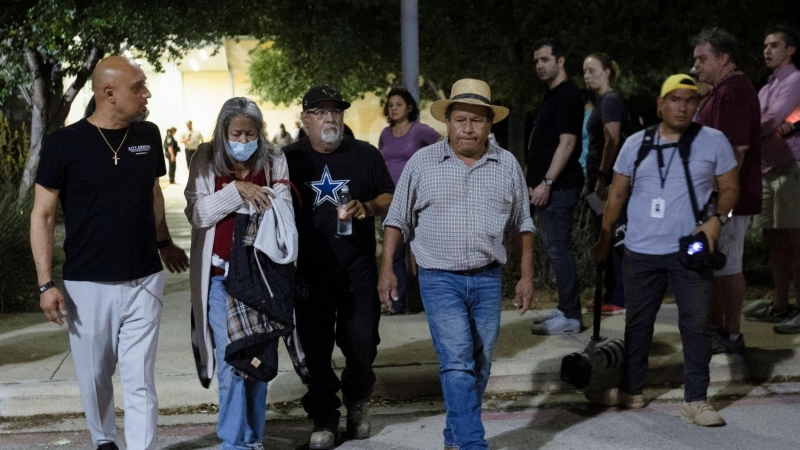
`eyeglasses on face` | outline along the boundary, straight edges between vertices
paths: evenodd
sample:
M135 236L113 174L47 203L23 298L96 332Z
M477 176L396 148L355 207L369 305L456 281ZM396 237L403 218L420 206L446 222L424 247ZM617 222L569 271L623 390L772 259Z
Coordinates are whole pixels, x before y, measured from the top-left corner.
M306 111L306 114L312 115L314 117L318 120L324 119L329 112L334 119L340 119L344 117L345 111L338 109L313 109Z

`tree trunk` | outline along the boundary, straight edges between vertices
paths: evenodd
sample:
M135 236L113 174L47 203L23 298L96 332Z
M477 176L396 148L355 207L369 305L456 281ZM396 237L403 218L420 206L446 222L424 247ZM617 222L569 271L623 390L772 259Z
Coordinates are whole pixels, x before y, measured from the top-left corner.
M33 77L33 94L31 98L31 112L32 116L30 137L31 141L29 155L22 175L22 179L18 196L18 201L22 201L30 190L34 182L35 172L38 166L39 158L49 119L49 105L50 69L41 54L35 50L28 48L24 52Z
M59 62L54 59L46 59L38 50L26 49L26 58L34 80L34 90L30 102L32 118L31 125L31 145L27 161L23 173L18 198L24 199L34 183L43 142L46 135L62 126L78 93L85 85L95 67L103 55L99 48L93 47L89 52L86 60L79 70L74 81L66 91L63 88L63 71Z
M526 118L526 114L524 104L524 98L522 94L518 93L514 97L508 120L508 141L509 151L515 156L522 167L525 168L526 144L525 128Z

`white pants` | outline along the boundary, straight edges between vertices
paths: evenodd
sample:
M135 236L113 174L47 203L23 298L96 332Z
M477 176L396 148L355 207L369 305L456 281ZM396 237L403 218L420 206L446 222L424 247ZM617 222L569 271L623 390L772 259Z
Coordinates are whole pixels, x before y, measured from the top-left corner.
M128 282L105 282L64 281L66 293L67 317L70 334L70 344L84 411L93 442L96 446L116 440L116 424L112 378L118 361L124 397L124 423L126 443L129 450L154 449L158 412L154 375L154 368L165 278L163 271L149 276Z

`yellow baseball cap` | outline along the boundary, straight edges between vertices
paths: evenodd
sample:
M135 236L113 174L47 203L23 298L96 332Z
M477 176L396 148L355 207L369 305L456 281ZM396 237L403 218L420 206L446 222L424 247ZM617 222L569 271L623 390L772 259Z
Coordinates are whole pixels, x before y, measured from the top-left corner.
M660 97L664 97L675 89L686 89L695 91L699 90L694 80L691 76L684 74L676 74L667 78L663 84L661 90Z

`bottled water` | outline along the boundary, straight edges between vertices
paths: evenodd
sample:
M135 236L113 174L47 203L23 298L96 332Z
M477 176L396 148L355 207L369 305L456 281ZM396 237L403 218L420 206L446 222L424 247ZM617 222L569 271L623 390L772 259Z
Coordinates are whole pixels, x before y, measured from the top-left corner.
M337 210L338 212L338 222L337 233L340 235L352 235L352 218L345 219L344 217L346 213L347 205L352 199L348 186L343 186L338 195L339 202Z

